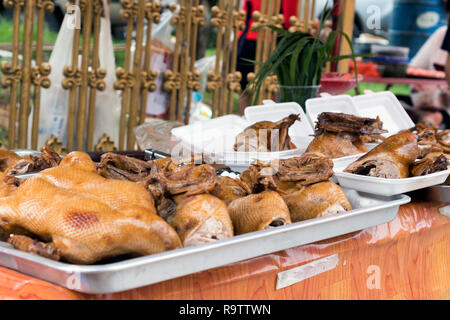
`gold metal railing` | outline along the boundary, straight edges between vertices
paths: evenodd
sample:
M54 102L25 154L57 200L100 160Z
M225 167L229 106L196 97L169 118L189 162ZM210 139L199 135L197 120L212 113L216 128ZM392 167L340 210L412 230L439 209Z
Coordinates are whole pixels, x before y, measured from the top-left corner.
M68 105L67 145L63 146L59 137L51 137L49 143L61 150L76 150L135 149L134 127L145 122L147 95L157 89L155 81L158 75L156 71L151 69L152 50L152 24L160 21L161 4L155 0L121 0L121 18L126 21L125 45L119 48L124 51L124 64L117 67L114 88L121 92L121 108L118 141L111 141L112 132L106 132L99 141L94 141L95 111L97 93L105 89L106 70L99 67L99 52L100 18L104 13L103 0L71 0L72 4L79 4L82 20L80 29L75 29L71 64L64 67L64 79L60 85L69 92ZM51 87L49 76L52 71L50 65L44 61L44 50L50 50L52 45L43 42L45 13L54 11L54 3L49 0L3 0L5 7L13 11L12 18L13 28L12 43L8 45L12 53L12 59L1 64L2 75L1 84L9 89L9 115L8 148L38 148L38 141L41 88ZM169 119L188 123L192 92L199 89L200 74L195 68L196 45L200 28L205 22L205 10L198 0L180 0L170 8L174 12L172 23L175 29L175 41L172 67L164 73L162 87L169 95ZM216 56L215 67L208 75L207 90L212 93L213 117L232 113L234 95L241 92L240 81L241 74L236 71L238 32L245 27L245 14L241 9L243 0L218 0L217 6L212 9L211 25L217 29ZM281 0L261 0L261 10L253 13L254 24L270 24L281 26L285 20L280 13ZM315 0L299 0L297 16L289 18L293 29L309 30L314 18ZM265 61L276 46L275 33L263 28L258 33L256 61ZM273 96L276 91L276 77L269 77L263 88L262 99ZM353 12L355 0L346 0L354 4L344 7L344 11ZM350 30L350 25L345 23L346 31ZM21 16L23 16L23 29L21 29ZM31 129L30 142L28 133Z

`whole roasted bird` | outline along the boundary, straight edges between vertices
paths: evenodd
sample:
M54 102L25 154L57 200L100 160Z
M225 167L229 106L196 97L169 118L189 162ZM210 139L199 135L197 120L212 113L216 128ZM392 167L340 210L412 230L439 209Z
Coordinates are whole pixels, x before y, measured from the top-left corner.
M377 142L384 139L381 134L387 132L382 128L383 124L378 117L376 119L359 117L349 114L325 112L319 115L316 125L316 132L315 137L308 147L306 152L313 152L320 153L331 158L338 158L355 154L364 153L368 151L364 143Z
M276 122L266 121L258 122L248 127L241 133L237 135L234 150L244 152L262 152L283 151L297 148L292 142L288 132L290 127L297 121L301 121L299 115L291 114L291 115Z
M277 191L282 197L286 203L289 209L292 222L296 222L337 213L343 213L352 209L347 197L344 192L340 187L329 180L333 175L333 163L331 159L315 153L306 153L300 156L287 159L283 159L276 162L272 162L270 169L261 167L257 175L253 174L258 180L265 188Z
M216 169L209 165L196 165L177 166L170 160L159 160L151 163L151 172L145 183L148 189L156 201L159 214L178 232L184 246L200 244L231 237L234 233L233 226L226 204L218 198L208 193L217 185Z
M182 247L181 241L175 230L160 217L156 213L153 199L143 186L130 181L107 179L96 173L94 164L86 153L74 152L64 158L58 166L42 171L35 176L24 181L14 188L3 186L4 193L0 200L0 233L4 235L14 234L7 240L17 248L78 264L90 264L111 257L128 254L137 255L147 255Z
M410 167L420 155L420 150L417 141L417 136L413 133L409 131L403 131L395 135L388 137L385 141L357 160L349 165L344 171L351 173L376 177L389 178L393 179L406 178L410 176Z

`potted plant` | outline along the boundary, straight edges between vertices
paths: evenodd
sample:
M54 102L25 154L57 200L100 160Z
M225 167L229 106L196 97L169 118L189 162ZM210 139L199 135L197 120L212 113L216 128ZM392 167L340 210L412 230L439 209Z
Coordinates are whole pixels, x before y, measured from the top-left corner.
M277 77L279 87L278 102L298 102L303 108L307 99L317 96L320 86L323 68L325 67L327 62L351 58L355 60L352 43L349 37L344 33L338 30L332 30L325 37L322 31L324 31L325 24L331 13L325 14L325 11L321 16L316 34L299 31L291 32L287 30L273 26L268 25L260 26L253 29L269 28L275 31L279 36L279 41L275 49L266 61L262 63L251 61L259 65L259 69L255 76L249 83L246 90L250 93L252 106L257 104L262 87L266 78L274 73ZM349 44L352 54L347 56L333 57L331 55L337 39L340 34Z

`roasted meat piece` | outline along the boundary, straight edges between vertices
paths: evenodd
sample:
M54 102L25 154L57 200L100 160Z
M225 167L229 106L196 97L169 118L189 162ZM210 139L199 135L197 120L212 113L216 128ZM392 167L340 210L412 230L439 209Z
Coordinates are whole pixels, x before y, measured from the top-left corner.
M233 227L226 204L218 198L207 193L213 190L217 183L216 169L209 165L199 165L175 166L172 160L161 161L151 163L151 172L145 184L157 203L158 212L178 233L184 245L189 246L226 238L233 236Z
M23 174L33 172L37 172L49 168L57 166L60 162L61 158L55 151L48 147L44 147L41 151L41 156L36 156L32 155L21 157L15 153L11 151L7 150L0 150L0 170L9 174Z
M316 152L332 158L338 158L355 154L363 153L368 151L364 143L373 143L385 139L380 134L387 132L382 127L382 123L378 117L375 119L359 117L352 115L341 113L324 112L319 115L316 125L316 136L307 148L306 152Z
M448 166L450 166L450 160L446 156L446 155L441 152L437 152L433 153L429 153L422 159L413 163L410 168L412 176L421 176L429 174L436 172L447 170Z
M409 167L417 159L420 154L420 150L417 143L417 136L409 131L403 131L391 136L382 143L350 165L344 170L346 172L363 175L393 179L406 178L410 175Z
M147 255L181 247L181 241L174 229L157 215L152 198L145 188L134 182L106 179L95 172L95 166L86 153L74 152L64 158L59 166L45 170L26 180L8 194L0 198L0 233L22 235L17 230L21 228L38 240L45 243L44 249L51 248L51 255L72 263L81 264L90 264L106 258L127 254ZM20 248L40 253L31 242L23 240L19 241L13 237L10 242Z
M184 246L188 246L211 242L217 240L225 239L233 236L233 226L226 204L216 197L208 194L200 194L191 196L179 196L174 198L177 205L175 212L167 217L168 222L178 233Z
M288 133L290 127L297 121L301 121L299 115L291 114L291 115L276 122L264 121L258 122L248 127L236 137L236 142L234 146L234 151L249 152L262 152L281 151L294 149L295 145L292 143Z
M319 217L326 216L333 214L343 213L352 209L348 199L341 187L340 187L331 181L325 181L303 187L289 188L284 189L285 193L283 197L290 211L291 218L293 222L296 222Z
M240 179L235 179L228 177L224 176L218 178L218 182L214 188L211 192L211 194L217 197L223 201L227 205L233 201L239 198L244 197L251 193L250 187L244 182Z
M106 153L101 156L99 164L97 166L97 170L99 174L106 178L115 179L119 179L133 181L142 181L149 175L151 167L151 163L138 159L131 157L126 156L113 153Z
M228 208L234 227L235 234L239 235L245 233L262 230L274 227L290 224L291 220L289 210L282 197L276 192L268 190L261 193L249 195L245 197L239 198L229 203Z
M269 163L257 162L241 174L241 180L247 184L252 192L259 192L266 189L279 190L278 186L283 183L291 182L299 186L304 186L327 180L333 176L333 163L331 159L316 153L305 153L303 155L286 159L275 160Z
M437 141L440 147L442 147L443 151L450 154L450 128L449 130L445 130L437 133L436 136Z

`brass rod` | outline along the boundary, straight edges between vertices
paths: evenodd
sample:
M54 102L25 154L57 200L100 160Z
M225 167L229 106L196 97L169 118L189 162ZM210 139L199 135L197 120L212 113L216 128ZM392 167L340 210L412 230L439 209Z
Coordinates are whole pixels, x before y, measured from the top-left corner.
M222 82L220 94L220 116L226 114L227 106L226 100L227 96L227 91L228 89L226 84L226 80L229 69L230 59L230 40L232 28L231 24L232 24L233 9L232 2L233 0L228 0L228 5L226 11L226 19L227 23L225 27L224 45L223 50L223 55L221 77L221 82Z
M191 30L192 4L192 0L185 0L186 15L183 33L183 44L181 47L181 54L180 65L181 87L178 94L177 119L177 121L184 122L184 108L186 95L186 91L187 79L189 68L189 59L190 61L189 52L189 48L190 42L188 41Z
M76 112L76 107L78 87L78 83L74 82L70 88L69 97L69 105L67 125L67 149L69 152L73 150L74 140L73 142ZM74 77L77 77L79 72L78 63L79 48L80 34L80 29L76 28L74 32L73 44L72 53L72 65L71 67L74 73Z
M192 82L196 81L194 78L195 68L196 52L196 48L199 24L198 19L198 13L200 9L200 5L199 0L194 0L195 13L191 21L192 28L190 46L190 50L189 54L190 58L189 71L191 75L192 79L191 80ZM187 96L186 113L184 121L187 125L189 123L193 89L193 83L188 86L187 92Z
M134 129L138 121L138 112L140 100L141 82L142 55L143 43L143 33L145 14L145 6L146 8L145 0L138 0L138 11L137 16L135 46L135 50L133 58L133 67L132 71L135 82L133 87L131 90L131 97L129 117L128 125L127 140L127 148L130 150L134 149L135 139L134 133Z
M24 19L23 40L24 46L22 62L22 78L20 94L19 124L19 148L27 148L28 128L28 119L30 103L31 81L31 72L32 54L33 30L35 6L35 0L29 0L25 2Z
M185 0L178 0L179 7L177 8L181 11L177 13L178 16L176 20L176 38L173 55L172 73L174 77L178 77L179 70L180 48L182 40L182 32L184 23L184 17L182 17L181 10L186 10L185 5ZM177 88L176 84L177 80L173 78L173 86L170 92L170 101L169 120L174 121L176 120L176 106Z
M95 120L97 85L97 75L95 75L95 79L96 83L91 84L89 90L88 122L87 127L87 151L94 151L94 140ZM94 36L94 41L92 53L91 71L93 75L96 73L99 67L99 49L100 33L101 15L105 12L107 8L103 8L103 10L98 9L95 11L93 32Z
M130 96L130 88L127 83L122 90L122 102L120 119L119 126L119 150L124 150L125 146L125 139L127 132L127 116L129 112ZM133 14L130 13L128 17L125 45L126 49L125 50L124 64L123 68L126 76L129 74L130 70L131 51L130 53L133 32L133 28L134 20Z
M86 0L86 7L83 28L83 43L82 50L81 73L81 85L79 91L78 109L77 120L76 142L76 146L77 150L85 150L85 141L86 115L87 103L89 71L90 57L92 24L93 10L93 0Z
M16 144L16 133L17 111L17 93L18 81L15 80L11 82L10 97L9 117L8 134L8 147L11 149L15 148ZM11 50L13 54L11 64L13 70L18 70L19 41L20 37L20 24L21 6L20 2L15 2L13 12L13 29L12 46L12 50Z
M35 86L33 113L32 124L31 145L31 149L36 150L38 142L39 121L40 111L40 104L41 88L40 84ZM35 56L36 66L40 67L43 62L42 56L43 52L43 41L44 25L45 11L43 6L38 11L37 35L36 42L36 52Z
M153 16L153 7L155 3L151 0L150 3L152 5L151 10L147 19L146 42L145 51L144 64L143 69L149 77L152 72L150 69L152 52L152 25L154 21ZM147 107L148 94L149 90L148 88L144 88L141 92L141 106L139 120L139 124L144 123L147 115L146 109Z

